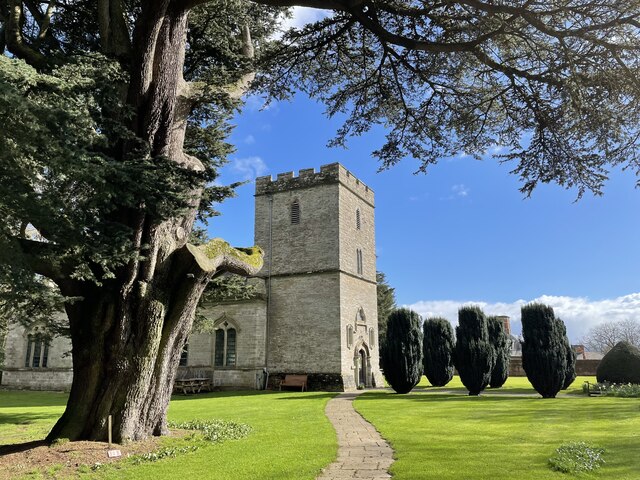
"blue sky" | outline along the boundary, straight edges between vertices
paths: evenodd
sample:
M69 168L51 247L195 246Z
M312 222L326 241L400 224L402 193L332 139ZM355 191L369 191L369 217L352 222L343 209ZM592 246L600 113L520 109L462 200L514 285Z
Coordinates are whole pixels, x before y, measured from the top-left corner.
M261 99L249 98L244 110L235 120L236 127L231 139L238 149L222 172L222 183L253 179L257 176L315 167L339 161L374 190L376 197L376 231L378 270L385 272L391 286L395 287L399 304L411 306L424 316L442 315L454 322L460 304L478 303L490 314L511 315L514 331L519 332L519 308L524 303L538 299L553 305L558 315L566 321L571 340L576 342L589 327L606 320L640 318L640 289L638 273L640 269L640 190L635 188L636 177L632 171L613 173L602 198L587 194L576 203L576 192L553 185L543 185L527 200L519 191L519 179L509 173L510 167L490 158L478 161L462 154L455 158L443 159L427 174L414 175L418 162L408 158L389 170L377 173L379 165L369 153L382 144L384 130L377 128L367 135L351 140L347 149L328 149L326 144L340 124L340 119L326 119L323 106L299 94L293 101L278 103L260 111ZM222 215L210 221L209 235L222 237L236 245L253 244L253 183L238 188L236 197L219 206Z

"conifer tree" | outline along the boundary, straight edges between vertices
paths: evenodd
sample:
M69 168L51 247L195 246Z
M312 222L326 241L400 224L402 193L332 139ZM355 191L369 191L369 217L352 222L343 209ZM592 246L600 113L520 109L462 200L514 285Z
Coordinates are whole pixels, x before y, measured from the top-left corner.
M491 388L499 388L504 385L509 375L509 367L511 348L511 340L505 330L504 325L497 317L487 317L489 338L495 353L495 364L492 370L490 382L489 384Z
M443 318L428 318L423 325L423 371L431 385L439 387L444 386L452 379L454 373L453 354L455 345L453 329L449 321Z
M566 327L563 321L558 318L559 326L563 339L567 364L565 374L565 379L563 385L562 390L565 390L572 384L576 377L576 372L575 368L576 362L576 355L572 347L567 335L566 331Z
M495 363L495 357L493 348L490 344L486 316L478 306L465 306L458 311L459 324L456 328L455 364L463 384L469 391L469 395L479 395L489 384L491 377L491 372Z
M415 312L405 308L394 310L388 317L387 330L387 337L385 347L381 354L381 362L385 378L389 384L396 392L401 394L410 392L420 380L422 373L422 333L420 327L420 316Z
M567 369L567 352L565 346L565 336L561 324L555 317L553 307L536 303L522 306L521 313L523 341L522 346L522 357L523 367L529 380L536 391L541 394L543 398L554 398L564 385Z

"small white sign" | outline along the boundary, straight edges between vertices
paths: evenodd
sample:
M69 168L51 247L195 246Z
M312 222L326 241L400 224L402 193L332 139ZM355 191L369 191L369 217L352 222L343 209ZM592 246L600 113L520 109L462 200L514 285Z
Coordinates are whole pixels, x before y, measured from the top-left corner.
M108 450L108 458L114 458L119 457L122 455L120 450L116 450Z

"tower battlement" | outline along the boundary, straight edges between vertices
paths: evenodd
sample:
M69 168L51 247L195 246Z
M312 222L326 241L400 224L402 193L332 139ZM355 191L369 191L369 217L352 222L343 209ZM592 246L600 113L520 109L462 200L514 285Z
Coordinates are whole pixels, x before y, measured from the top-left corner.
M339 183L353 191L357 195L367 202L373 205L374 201L374 192L368 186L358 179L342 165L338 163L332 163L321 166L320 171L316 172L314 168L300 169L296 177L294 172L289 172L279 173L275 180L269 175L256 178L255 196L313 187L317 185Z

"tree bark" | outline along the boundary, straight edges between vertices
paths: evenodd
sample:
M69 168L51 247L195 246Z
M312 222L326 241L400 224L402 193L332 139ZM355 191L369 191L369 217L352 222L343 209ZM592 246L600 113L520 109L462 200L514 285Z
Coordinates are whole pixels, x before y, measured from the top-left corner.
M190 331L198 301L208 281L221 270L255 274L261 266L262 255L258 248L248 252L235 250L218 241L199 249L187 244L187 237L193 226L201 190L193 190L191 209L183 215L159 221L139 211L120 212L119 219L133 229L135 243L147 246L142 260L134 261L120 271L114 280L104 282L101 286L65 279L57 282L64 295L83 299L66 306L71 335L74 377L66 410L47 437L50 442L56 438L105 440L108 415L113 415L113 438L118 443L166 433L166 413L182 348ZM186 41L187 11L176 2L165 0L158 2L144 2L135 26L128 101L136 113L133 128L137 135L148 142L152 157L164 156L187 169L202 170L202 162L183 153L184 130L189 109L177 101L185 86L182 74Z

